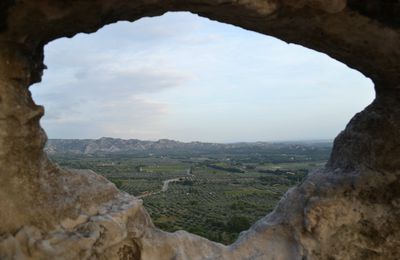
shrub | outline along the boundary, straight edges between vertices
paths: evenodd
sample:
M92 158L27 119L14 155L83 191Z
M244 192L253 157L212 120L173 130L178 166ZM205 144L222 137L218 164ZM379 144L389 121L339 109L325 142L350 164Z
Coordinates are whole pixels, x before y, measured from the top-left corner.
M240 232L249 228L251 224L250 223L249 219L243 216L232 216L228 221L226 226L228 232Z

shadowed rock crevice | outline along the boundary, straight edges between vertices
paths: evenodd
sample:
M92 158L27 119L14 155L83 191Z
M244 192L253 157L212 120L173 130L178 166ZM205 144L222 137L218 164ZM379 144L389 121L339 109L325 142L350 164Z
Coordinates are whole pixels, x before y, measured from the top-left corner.
M400 2L397 0L372 0L368 1L358 0L348 0L348 6L352 9L358 12L363 15L370 17L379 21L387 25L392 27L399 28L400 26Z
M211 1L207 0L172 1L144 0L98 0L76 1L50 0L28 0L24 1L3 1L0 5L0 220L0 259L7 259L278 259L400 259L400 195L398 191L400 171L400 107L399 103L400 71L400 41L398 1L316 0L270 0ZM225 246L185 232L166 233L155 228L140 200L119 191L105 179L89 171L66 171L54 166L43 152L46 136L38 123L45 110L33 102L28 88L32 84L40 81L43 70L43 48L46 43L61 37L70 37L81 32L94 32L106 24L123 20L134 21L142 17L160 15L168 11L190 11L211 19L235 25L320 51L360 71L374 81L377 94L376 100L353 118L342 133L336 138L331 158L326 167L313 173L299 186L289 190L272 213L257 222L232 245Z

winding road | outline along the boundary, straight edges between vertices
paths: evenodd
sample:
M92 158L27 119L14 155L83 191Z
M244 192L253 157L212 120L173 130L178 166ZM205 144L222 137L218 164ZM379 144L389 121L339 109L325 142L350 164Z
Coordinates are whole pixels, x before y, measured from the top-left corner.
M161 191L159 192L166 192L168 190L169 184L169 183L173 182L177 182L181 180L183 178L176 178L172 179L168 179L163 181L163 185Z
M149 196L158 194L162 192L166 192L167 191L169 187L169 183L174 182L182 181L184 179L188 177L179 177L181 178L176 178L168 179L163 181L163 185L161 189L162 190L151 192L147 192L147 191L142 194L138 196L135 197L139 198L149 197L147 196ZM187 175L191 177L192 177L196 176L191 173L191 168L188 168L186 172L186 176Z

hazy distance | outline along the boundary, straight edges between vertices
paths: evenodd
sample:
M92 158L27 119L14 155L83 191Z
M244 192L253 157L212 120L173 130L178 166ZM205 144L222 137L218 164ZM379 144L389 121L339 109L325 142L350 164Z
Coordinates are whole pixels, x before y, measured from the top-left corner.
M206 19L189 13L168 13L160 17L142 19L133 23L123 22L107 26L93 34L80 34L71 39L61 39L46 45L45 62L49 69L45 72L42 83L36 85L31 88L36 103L46 106L46 113L41 123L50 138L88 138L95 139L104 136L129 139L156 140L164 138L183 141L224 142L332 139L342 130L353 115L361 110L372 101L374 94L371 81L358 72L320 53L270 37Z

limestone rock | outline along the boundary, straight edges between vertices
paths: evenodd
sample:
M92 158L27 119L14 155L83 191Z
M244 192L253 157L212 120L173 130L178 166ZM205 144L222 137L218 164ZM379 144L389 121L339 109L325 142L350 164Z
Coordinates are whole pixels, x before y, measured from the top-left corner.
M75 1L53 0L2 0L0 6L0 259L7 259L400 259L400 140L400 89L400 5L398 1L324 0L217 0L95 0ZM225 246L185 232L166 233L155 228L140 201L116 189L114 185L92 172L61 170L48 160L43 150L47 137L38 123L45 110L33 102L28 87L41 80L43 69L43 46L50 41L62 37L70 37L80 32L93 33L104 25L123 20L134 21L142 17L160 15L168 11L189 11L211 19L239 26L323 52L368 76L375 84L377 98L369 107L354 117L336 140L330 161L326 167L313 173L299 186L288 191L274 211L256 223L232 245Z

